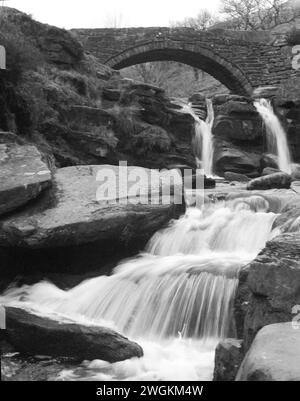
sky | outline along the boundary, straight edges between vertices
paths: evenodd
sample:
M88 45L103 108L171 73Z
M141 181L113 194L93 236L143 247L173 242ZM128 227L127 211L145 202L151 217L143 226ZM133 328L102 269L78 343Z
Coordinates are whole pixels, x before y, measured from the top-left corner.
M116 20L118 26L132 27L141 26L168 26L171 22L179 21L187 17L191 17L196 16L199 11L204 8L214 12L218 11L220 0L111 0L35 0L8 0L3 3L7 6L13 7L32 15L35 20L68 29L73 28L92 28L113 27Z

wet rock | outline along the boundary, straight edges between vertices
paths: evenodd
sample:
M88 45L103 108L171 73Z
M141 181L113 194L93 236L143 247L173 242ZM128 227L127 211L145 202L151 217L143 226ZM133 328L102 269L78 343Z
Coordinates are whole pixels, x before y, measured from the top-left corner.
M63 369L69 369L75 366L76 361L73 361L68 358L52 358L45 356L41 359L30 356L25 357L19 354L11 356L8 354L1 357L1 381L55 381ZM73 365L70 363L73 362Z
M219 343L216 349L215 358L215 363L214 374L213 381L234 381L239 368L243 359L242 340L230 339L225 339Z
M296 166L293 171L291 175L292 181L299 181L300 179L300 166Z
M11 343L17 351L25 354L36 355L47 355L55 357L70 357L81 361L99 359L111 362L115 362L125 360L134 357L140 357L144 354L142 348L136 343L132 342L125 337L114 331L108 328L95 325L86 325L80 324L74 321L61 318L59 321L57 315L53 318L38 315L23 309L8 306L5 307L6 313L6 330L5 335L9 343Z
M266 153L268 154L263 154L262 161L262 169L269 167L271 168L278 169L278 157L274 155L270 154Z
M249 182L250 180L250 178L245 175L228 171L229 172L225 172L224 175L225 180L232 182L232 181L241 182Z
M238 111L236 111L237 116L223 115L218 115L215 120L213 128L213 132L214 136L226 139L240 141L252 141L261 140L263 134L261 121L257 117L249 118L249 116L243 117L243 115L238 114Z
M300 337L299 322L289 322L287 323L273 324L264 327L258 332L241 366L236 379L238 381L300 381Z
M240 148L234 147L228 142L217 142L216 145L214 157L215 170L217 174L223 176L225 172L232 172L249 176L250 177L256 177L260 174L260 170L261 154L254 152L249 152L241 150Z
M119 166L101 165L103 166L84 166L61 168L55 173L53 190L38 202L18 213L0 220L0 243L4 250L12 253L4 259L1 269L21 266L26 265L28 269L32 266L40 264L40 270L47 264L58 270L65 267L70 271L78 269L86 271L89 267L94 269L98 266L104 256L113 256L126 250L136 253L144 247L146 243L154 233L168 223L170 219L178 217L185 209L182 197L181 187L175 191L173 184L162 178L168 176L169 172L160 174L161 183L150 183L150 169L128 167L128 174L141 173L142 180L139 187L143 196L142 200L136 197L136 189L127 199L125 186L126 172L123 167L124 178L120 179L121 186L119 186ZM101 186L107 178L106 174L112 174L116 179L116 187L112 184L109 199L97 199L97 193L101 195ZM165 203L162 203L162 191L168 190L170 188L170 199L164 199ZM153 190L152 203L149 193ZM97 176L101 178L102 173L102 181L97 181Z
M239 283L235 299L235 316L238 338L243 338L244 342L245 350L248 350L257 332L263 327L272 323L287 322L292 320L295 305L300 305L300 232L282 234L269 241L264 249L257 257L257 258L241 271L239 279Z
M126 194L122 195L122 187L114 189L110 198L97 201L97 192L105 180L97 178L110 172L117 178L116 185L118 185L119 173L119 166L101 165L103 166L81 166L58 169L54 177L53 203L50 207L26 210L17 215L11 216L1 221L0 243L5 246L14 245L36 248L47 247L59 247L65 245L86 243L105 238L119 236L121 231L132 224L136 225L138 220L143 226L143 231L156 231L163 222L167 222L172 215L182 211L182 205L174 205L174 198L171 198L171 203L165 205L157 204L143 204L133 195L126 200ZM137 171L144 175L145 181L140 185L146 196L151 189L157 189L149 187L148 178L150 181L150 170L136 167L128 167L129 174L133 171ZM116 203L121 197L125 197L124 204ZM159 192L156 192L157 202L159 202Z
M254 190L261 189L263 190L275 188L290 188L291 182L291 176L287 174L282 172L277 172L279 173L275 173L254 179L250 181L247 187L248 190Z
M290 232L295 232L300 230L300 198L295 188L297 189L296 185L292 185L298 182L294 182L291 186L294 196L290 195L289 199L287 199L280 211L280 213L277 217L274 223L273 228L280 228L281 232L287 233Z
M47 165L42 159L42 155L35 146L25 143L12 133L0 132L0 215L14 210L30 201L38 196L43 190L51 185L51 173Z
M209 189L214 188L216 187L216 183L215 179L206 176L202 174L199 174L195 173L184 177L184 185L186 189Z
M210 177L208 177L204 176L204 187L205 189L214 188L216 187L216 180Z
M265 176L280 172L281 171L275 168L269 167L265 167L267 168L264 168L262 172L262 176Z
M191 103L194 110L198 116L198 117L204 121L205 121L207 116L207 112L206 97L204 96L200 93L194 93L188 100L188 102Z
M300 193L300 181L294 181L293 183L292 181L291 187L295 192Z
M237 99L232 99L231 97L226 103L222 104L218 110L219 115L224 115L239 118L243 117L254 118L258 118L258 115L256 110L254 106L250 100L245 101L241 101Z
M228 171L246 175L250 177L256 177L260 175L262 169L261 164L262 164L263 146L264 128L261 119L256 110L251 99L227 95L219 100L213 99L215 114L215 118L212 130L215 147L215 170L218 175L223 175Z

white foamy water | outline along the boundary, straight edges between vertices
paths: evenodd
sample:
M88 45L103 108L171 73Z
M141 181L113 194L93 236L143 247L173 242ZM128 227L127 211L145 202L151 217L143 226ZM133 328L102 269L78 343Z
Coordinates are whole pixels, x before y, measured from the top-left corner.
M204 343L196 340L185 340L179 338L154 342L138 339L139 344L144 348L144 358L136 358L112 364L104 361L97 360L90 362L85 362L76 369L64 369L57 378L57 380L77 380L105 381L116 380L139 381L191 381L206 380L208 381L212 379L214 362L214 350L217 344L215 340Z
M286 133L280 121L274 112L273 108L270 101L266 99L260 99L256 101L255 100L254 105L262 118L265 124L267 132L268 151L278 156L278 166L280 170L291 175L292 169L291 157L287 139Z
M20 302L38 309L45 309L77 320L107 325L116 329L136 341L143 347L145 355L141 359L136 358L115 364L109 364L102 361L89 362L69 371L64 370L57 379L62 380L208 380L212 378L214 351L217 341L229 335L234 336L232 317L232 304L237 285L239 269L253 259L271 236L271 228L276 215L268 212L268 203L262 198L255 196L207 206L202 211L192 207L179 219L172 222L168 228L156 233L150 241L144 253L117 266L112 276L102 276L88 280L68 291L64 291L47 282L10 290L1 301L8 303Z
M207 109L207 116L206 121L201 120L197 115L193 109L191 104L185 105L183 108L184 111L192 115L195 121L195 127L194 150L198 169L199 168L203 168L205 175L209 176L213 176L213 152L214 154L213 143L212 128L214 120L214 111L211 99L206 99Z

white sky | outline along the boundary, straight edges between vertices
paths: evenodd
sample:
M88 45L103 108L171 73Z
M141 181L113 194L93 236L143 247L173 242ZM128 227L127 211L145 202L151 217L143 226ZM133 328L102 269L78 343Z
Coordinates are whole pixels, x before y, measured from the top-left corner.
M81 0L7 0L4 4L10 7L16 8L27 13L32 14L33 18L39 21L66 28L80 28L111 27L114 20L120 21L122 26L167 26L172 22L197 15L200 10L205 8L211 11L218 11L220 0Z

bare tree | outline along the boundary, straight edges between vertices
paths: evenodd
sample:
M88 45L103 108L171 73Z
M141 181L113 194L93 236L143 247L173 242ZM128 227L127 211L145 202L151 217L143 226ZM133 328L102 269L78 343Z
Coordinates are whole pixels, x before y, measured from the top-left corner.
M105 27L108 28L120 28L122 27L123 17L122 13L114 12L114 13L107 15L105 21Z
M216 16L214 15L209 11L205 9L203 9L198 13L196 17L192 17L186 18L181 21L178 21L172 24L173 27L183 27L192 28L198 30L206 30L215 24L218 20Z
M207 94L211 94L212 92L225 93L227 89L212 77L202 71L187 65L171 61L163 61L161 62L151 62L132 66L122 70L122 75L140 81L158 86L164 89L168 96L181 97L187 97L196 92L202 91Z
M282 23L291 21L299 15L299 8L296 3L297 2L282 0L222 0L221 13L224 14L226 19L230 24L231 29L250 30L264 30L269 29Z
M175 80L178 75L178 69L176 63L165 61L159 62L149 62L135 65L129 68L124 71L125 75L131 78L136 79L143 82L161 87L164 87L166 81Z

